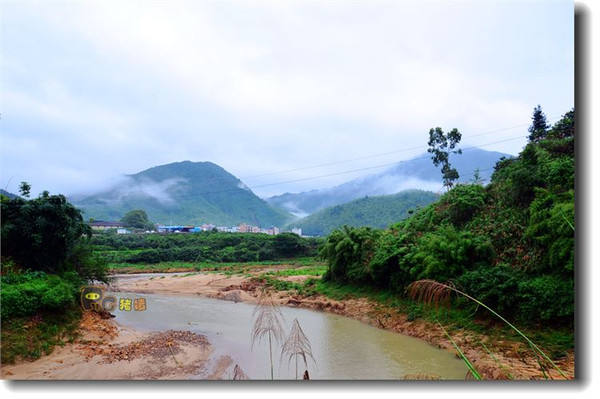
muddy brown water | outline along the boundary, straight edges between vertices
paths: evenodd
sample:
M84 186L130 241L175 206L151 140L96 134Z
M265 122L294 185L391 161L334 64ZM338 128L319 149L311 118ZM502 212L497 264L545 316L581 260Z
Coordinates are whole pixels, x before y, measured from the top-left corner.
M467 370L463 362L450 352L439 349L415 338L376 328L353 319L320 311L284 307L280 308L283 314L285 335L289 333L293 321L297 318L302 329L310 342L314 359L308 359L308 369L311 379L334 380L382 380L399 379L408 374L424 374L435 375L445 379L464 380ZM250 379L270 379L270 368L268 340L251 343L251 335L255 305L202 297L114 292L115 297L128 299L145 298L146 310L114 310L115 320L118 324L143 331L188 330L206 335L216 351L211 358L213 362L225 355L230 356ZM295 358L281 357L281 345L273 342L274 378L282 380L294 379L296 373ZM302 378L305 367L302 360L298 358L298 378ZM233 366L225 378L233 378Z

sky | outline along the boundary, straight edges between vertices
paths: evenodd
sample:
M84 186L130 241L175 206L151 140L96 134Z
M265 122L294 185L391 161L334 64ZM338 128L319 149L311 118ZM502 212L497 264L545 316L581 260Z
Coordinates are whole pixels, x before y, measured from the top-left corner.
M31 183L33 196L44 190L68 195L95 192L117 181L119 177L159 165L187 160L214 162L240 179L261 197L333 186L364 175L379 172L396 162L419 156L426 151L429 128L440 126L446 131L456 128L462 133L461 147L475 147L517 155L525 145L533 109L539 104L552 124L574 106L574 2L564 1L418 1L345 2L271 1L250 2L154 1L43 2L2 0L2 75L0 187L16 193L22 180Z

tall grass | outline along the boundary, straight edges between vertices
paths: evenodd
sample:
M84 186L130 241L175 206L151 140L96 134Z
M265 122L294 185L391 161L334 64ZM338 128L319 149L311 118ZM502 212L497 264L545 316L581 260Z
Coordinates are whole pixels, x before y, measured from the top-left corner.
M271 295L267 291L263 291L256 307L253 313L254 322L251 337L251 348L253 348L255 342L267 338L269 347L270 370L271 380L274 380L273 363L273 341L282 342L283 338L283 316L279 307L275 304Z
M420 301L438 306L443 303L449 305L452 293L455 293L464 297L483 307L501 320L524 339L528 343L537 359L543 373L546 378L546 373L545 368L542 364L541 359L545 359L564 379L569 379L564 373L545 353L522 332L511 323L491 308L475 298L459 290L450 283L445 284L432 280L417 280L407 286L406 291L411 298ZM463 355L463 360L467 360ZM466 363L468 368L470 363Z
M294 319L291 330L282 348L281 357L283 358L284 354L288 356L288 365L292 358L295 358L295 379L298 380L298 357L301 357L304 363L306 371L308 368L307 356L315 362L310 343L303 331L297 319Z

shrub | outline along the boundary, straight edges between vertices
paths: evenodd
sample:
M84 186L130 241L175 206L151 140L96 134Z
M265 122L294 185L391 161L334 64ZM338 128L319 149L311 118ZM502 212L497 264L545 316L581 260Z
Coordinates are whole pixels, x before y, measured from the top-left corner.
M461 290L476 298L505 316L512 317L517 313L518 303L517 296L520 281L524 278L524 274L504 264L501 264L493 267L485 266L467 272L458 278L456 282L461 288Z
M1 317L3 320L14 317L27 316L32 315L41 310L59 310L74 305L77 291L79 286L74 283L81 280L72 274L62 277L55 275L47 275L34 272L35 273L27 273L17 276L3 276L2 280L1 301Z
M457 227L461 226L470 220L485 204L485 190L483 186L476 184L472 184L466 185L462 184L455 187L441 198L438 206L443 209L441 216L447 219Z
M564 279L556 276L546 275L523 281L519 284L517 298L519 306L519 316L524 321L530 321L534 320L572 323L574 312L574 283L573 279Z

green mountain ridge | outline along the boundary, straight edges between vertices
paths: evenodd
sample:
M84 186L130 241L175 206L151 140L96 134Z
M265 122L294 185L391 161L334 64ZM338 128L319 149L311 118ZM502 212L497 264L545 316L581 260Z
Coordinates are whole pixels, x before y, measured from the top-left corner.
M326 208L297 221L290 223L289 227L301 227L304 234L311 236L322 236L327 235L335 229L343 226L385 228L404 219L410 215L410 211L426 206L438 199L438 195L432 192L413 189L415 190L405 190L397 194L376 196L371 197L367 196L347 203Z
M397 162L397 164L377 173L354 179L334 187L298 193L287 193L267 198L269 204L301 217L313 214L322 209L344 203L367 196L376 196L393 194L410 189L418 189L430 191L440 190L442 186L442 176L440 169L433 165L430 154L424 153L410 160ZM465 148L462 154L453 154L450 158L451 165L458 170L460 175L458 183L466 183L474 180L475 171L479 169L481 182L488 184L494 165L502 158L513 158L510 154L474 148Z
M133 175L125 175L125 181L104 192L81 198L72 198L71 202L84 211L84 217L100 220L119 220L127 212L134 209L142 209L146 211L150 221L162 224L184 224L199 225L205 223L210 223L221 226L230 226L242 223L247 223L263 227L280 226L294 218L283 211L274 208L257 196L238 179L216 164L209 162L198 162L184 161L153 167Z

